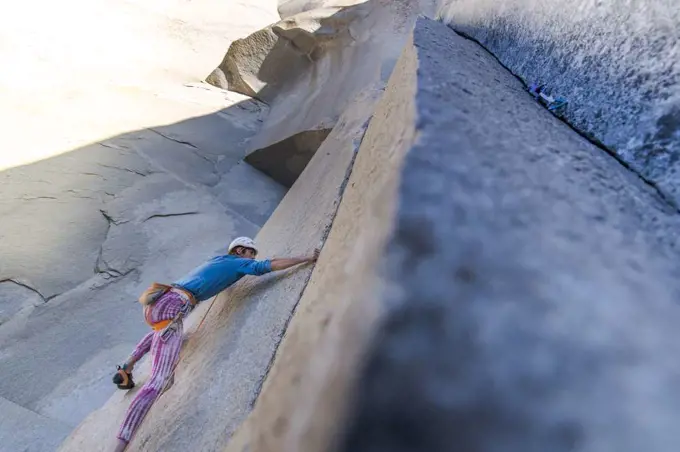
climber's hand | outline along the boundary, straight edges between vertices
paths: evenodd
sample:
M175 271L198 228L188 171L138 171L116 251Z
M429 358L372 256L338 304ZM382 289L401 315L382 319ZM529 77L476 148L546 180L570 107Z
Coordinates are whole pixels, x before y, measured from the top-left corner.
M320 251L318 248L316 248L311 256L308 257L308 262L315 262L317 261L319 257Z

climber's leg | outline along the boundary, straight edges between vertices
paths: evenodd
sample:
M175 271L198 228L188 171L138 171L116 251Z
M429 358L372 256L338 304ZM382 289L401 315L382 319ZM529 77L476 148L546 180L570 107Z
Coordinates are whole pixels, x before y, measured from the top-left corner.
M128 443L139 426L153 403L160 393L174 369L182 343L182 325L178 322L176 331L166 335L165 339L161 338L161 332L154 333L151 348L152 360L152 369L150 378L136 395L127 411L123 422L118 432L117 437L121 442Z
M116 448L115 447L114 452L124 452L127 447L128 444L129 443L122 440L118 440L118 442Z

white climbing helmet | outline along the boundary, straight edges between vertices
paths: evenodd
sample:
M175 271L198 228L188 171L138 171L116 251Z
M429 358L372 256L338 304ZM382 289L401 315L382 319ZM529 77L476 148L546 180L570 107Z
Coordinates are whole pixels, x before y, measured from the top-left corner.
M256 253L259 251L255 243L251 238L247 237L238 237L231 242L228 249L228 253L231 253L235 248L240 246L246 248L250 248L256 251Z

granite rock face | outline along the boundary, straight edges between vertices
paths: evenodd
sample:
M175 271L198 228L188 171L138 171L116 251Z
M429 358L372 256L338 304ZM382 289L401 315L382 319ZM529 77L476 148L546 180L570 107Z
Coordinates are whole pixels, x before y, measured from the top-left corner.
M680 204L680 179L678 174L680 149L680 7L673 1L646 1L632 2L621 0L602 2L583 0L558 1L548 0L444 0L440 13L453 28L473 37L484 45L505 65L528 83L545 83L555 94L566 97L569 102L564 117L578 129L607 146L645 178L659 187L676 205Z
M385 290L379 297L384 313L361 371L347 432L339 450L356 452L399 451L619 451L674 451L680 435L673 422L680 415L679 366L673 359L680 340L677 325L680 320L677 241L680 216L648 184L537 105L520 84L484 50L439 23L419 19L414 32L413 49L417 57L416 140L404 159L393 232L385 251L382 269Z

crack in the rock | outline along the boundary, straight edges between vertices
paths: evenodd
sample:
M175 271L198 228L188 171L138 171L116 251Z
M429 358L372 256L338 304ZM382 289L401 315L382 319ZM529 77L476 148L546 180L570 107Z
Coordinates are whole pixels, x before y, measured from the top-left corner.
M114 279L123 277L127 275L136 270L136 268L131 268L124 272L122 272L119 270L109 267L107 263L102 259L95 265L95 274L105 275L105 279ZM105 268L100 268L100 263L104 264Z
M103 261L103 242L101 246L100 246L97 258L95 262L94 270L94 274L98 274L103 273L106 271L101 269L101 265L100 264L105 261ZM104 243L106 240L105 238Z
M610 156L627 170L637 176L641 181L652 189L662 201L678 213L680 213L680 208L669 194L665 193L655 182L649 179L636 169L613 150L608 148L606 145L594 136L579 129L566 118L563 118L552 115L559 120L587 141ZM507 71L518 80L526 88L527 86L524 80L507 66L492 52L484 45L472 36L464 32L456 30L451 24L446 25L456 34L478 45L490 55Z
M95 176L102 178L104 180L106 180L107 179L103 176L99 174L90 172L84 172L80 174L84 175Z
M45 196L27 197L23 196L20 198L15 198L18 199L26 201L29 201L41 199L49 199L56 200L59 198L50 196Z
M209 163L212 167L213 173L218 174L217 165L217 161L210 158L200 153L200 148L187 141L176 139L164 134L153 128L149 128L149 130L165 138L180 144L186 145L192 149L193 154Z
M145 222L154 218L163 218L168 217L185 216L198 214L201 212L196 211L192 211L190 212L177 213L161 214L155 214L148 217L144 220L142 221Z
M349 164L346 170L343 180L340 185L338 193L338 200L336 203L332 218L323 230L319 249L322 249L329 236L338 213L348 184L351 177L361 144L362 144L373 116L371 115L364 123L361 129L360 136L353 140L355 148ZM282 333L278 338L274 353L271 357L263 375L258 382L255 391L254 397L251 403L250 408L252 409L260 395L265 382L274 364L278 350L282 340L288 329L290 323L297 312L298 305L303 297L310 281L313 275L314 269L312 269L306 277L297 300L285 322Z
M106 275L110 278L118 278L128 274L135 269L133 268L125 272L122 272L109 266L109 264L103 259L103 249L112 225L118 225L130 222L128 221L115 221L104 209L100 209L100 211L107 221L107 230L103 241L99 249L99 252L94 267L94 274L101 274Z
M146 173L132 169L127 168L123 167L120 167L98 163L97 165L107 168L115 169L123 171L125 171L139 175L144 177L150 175L148 174L153 174L153 172L146 172Z
M217 165L217 161L210 158L202 154L197 151L194 151L194 154L210 163L213 167L213 171L216 172L217 172L216 165Z
M147 129L167 139L175 142L181 144L188 146L194 149L198 149L198 147L187 141L176 139L164 134L161 132L153 128L151 128Z
M80 196L81 191L79 191L71 189L67 189L62 193L69 193L69 195L65 195L72 198L83 199L96 199L93 197L84 195ZM90 189L86 191L90 192Z
M12 278L8 278L0 280L0 283L3 283L10 282L25 288L35 293L41 298L43 302L46 302L53 298L57 296L58 294L49 297L45 297L41 292L27 284L23 283Z
M96 273L104 276L104 281L97 281L93 289L98 291L103 289L107 287L111 284L115 283L122 280L126 276L135 273L139 274L137 268L133 268L123 273L113 274L106 271Z
M100 142L96 143L107 148L122 151L128 151L128 149L113 144L109 144L102 142Z
M106 237L100 247L97 259L96 260L94 268L94 274L105 275L105 279L122 277L127 275L137 268L132 268L122 273L120 270L110 267L103 257L103 249L106 242ZM109 225L109 230L107 230L106 236L108 238L108 233L110 229L110 223Z
M104 209L100 209L100 211L104 217L105 217L109 224L109 228L112 225L119 225L124 224L129 222L129 220L123 220L119 221L112 218ZM108 229L107 231L107 236L108 234Z
M94 272L95 274L104 275L106 279L115 279L126 275L135 270L135 268L130 269L124 272L111 267L109 265L103 258L103 244L100 250L99 255L95 264Z
M108 237L108 233L110 232L111 225L113 221L111 217L101 208L100 211L107 221L107 229L105 234L104 239L99 249L98 256L95 262L94 271L95 275L104 272L101 269L100 264L103 262L108 267L103 259L103 248L106 241Z
M217 185L217 182L218 184L220 179L216 159L215 161L202 154L197 150L192 150L193 153L197 156L208 162L211 165L213 174L217 175L217 181L213 184L211 185L205 184L211 187Z

